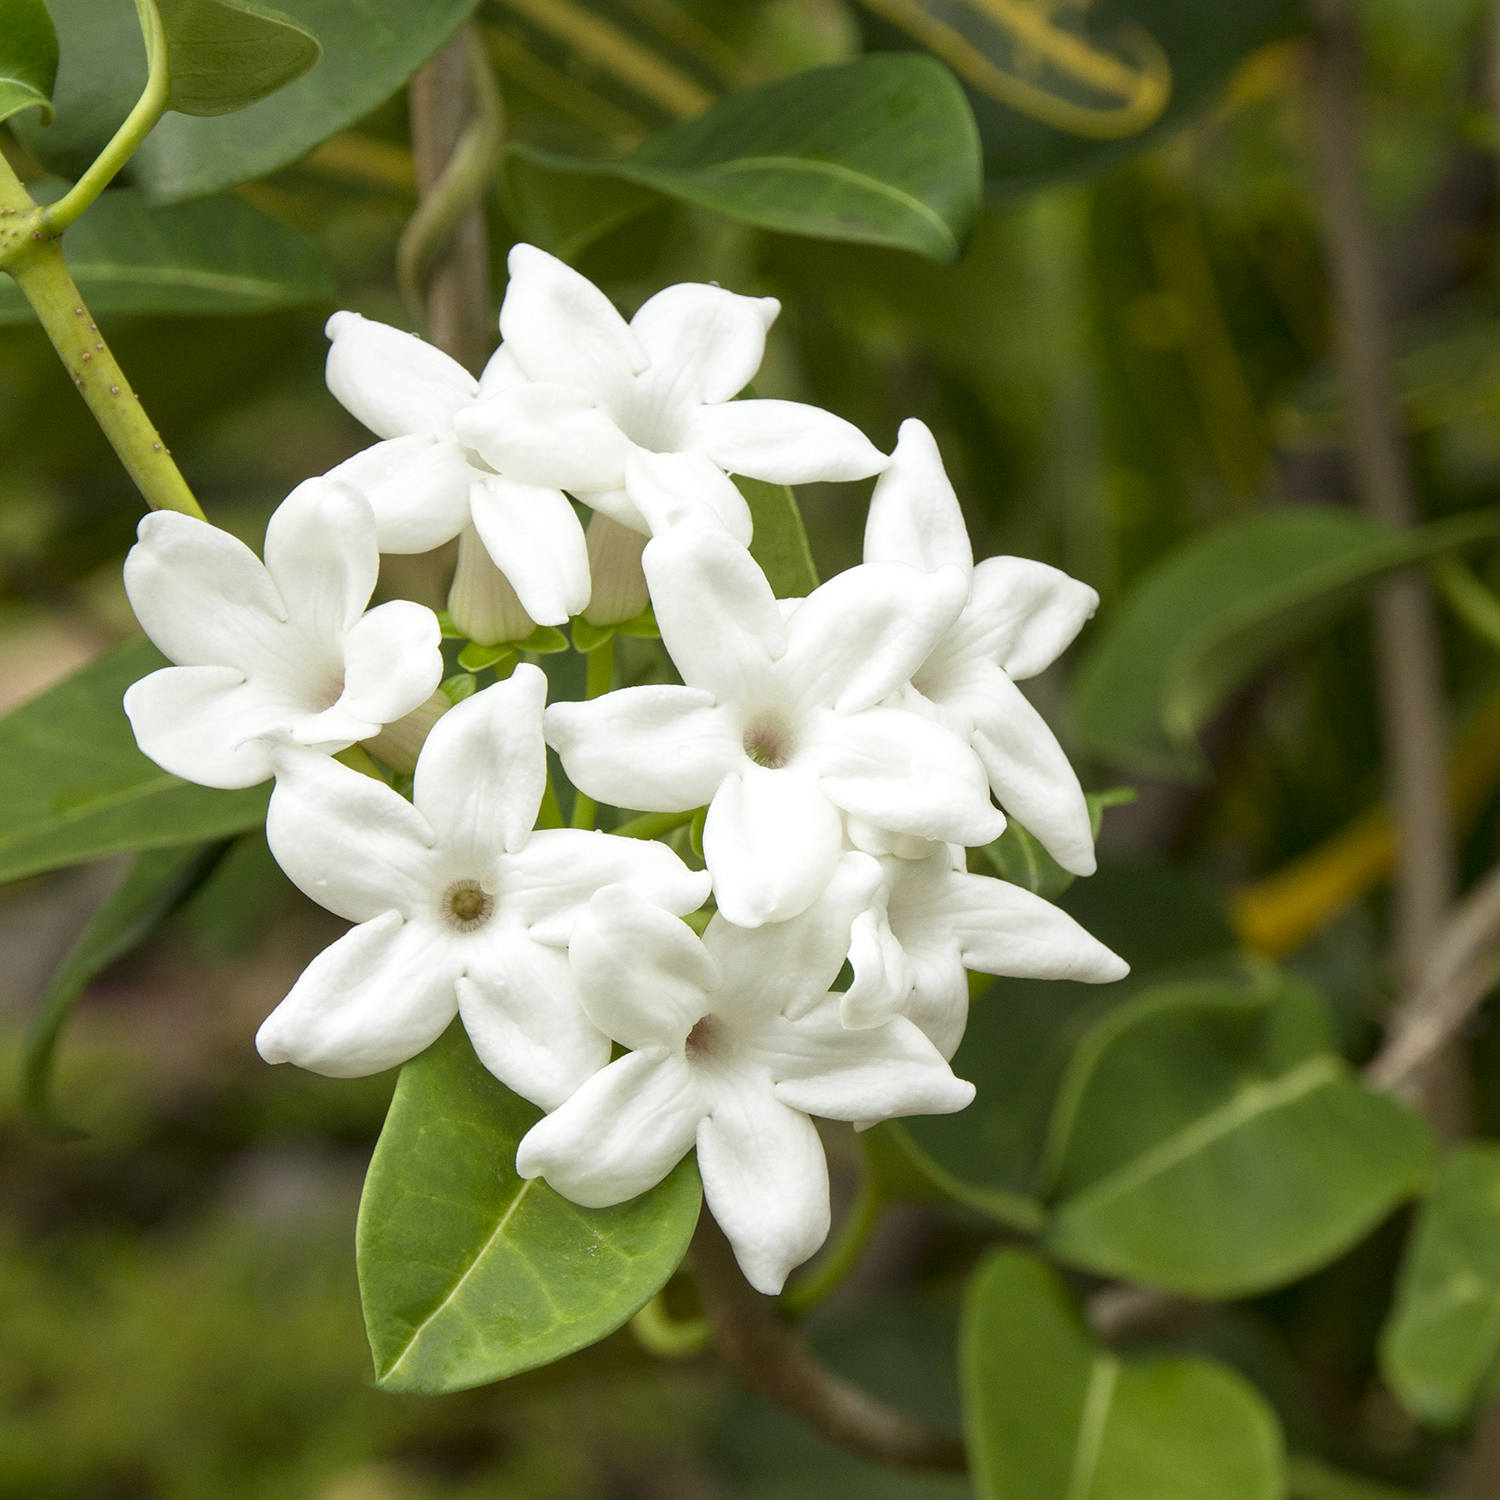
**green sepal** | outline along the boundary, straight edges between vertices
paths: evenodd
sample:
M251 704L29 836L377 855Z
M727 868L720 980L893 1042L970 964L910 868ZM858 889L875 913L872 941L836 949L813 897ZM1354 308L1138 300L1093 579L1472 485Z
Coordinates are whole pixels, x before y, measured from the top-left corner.
M660 633L653 606L648 603L645 609L637 616L627 621L617 623L614 628L617 633L631 637L659 639Z
M588 654L602 646L612 639L616 629L614 625L595 625L588 621L582 615L572 619L570 630L573 648L580 653Z
M473 694L477 686L476 680L472 673L464 672L449 677L440 684L440 690L452 705L456 705Z
M445 639L462 640L467 640L466 633L454 624L449 610L437 611L437 617L440 627L441 636Z
M458 654L458 664L469 672L477 672L504 661L507 657L514 658L516 654L513 644L503 643L492 645L484 645L470 641Z
M510 649L517 651L538 654L556 654L570 649L570 642L560 629L549 626L538 626L527 638L508 643Z

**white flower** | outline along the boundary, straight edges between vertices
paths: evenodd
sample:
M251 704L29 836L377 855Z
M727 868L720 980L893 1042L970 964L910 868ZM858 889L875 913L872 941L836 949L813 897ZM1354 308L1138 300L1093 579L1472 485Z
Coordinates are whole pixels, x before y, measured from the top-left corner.
M1125 977L1130 967L1059 908L1015 884L966 872L949 850L918 860L883 858L884 881L868 909L854 921L849 956L855 977L840 1006L844 1025L854 1028L880 1025L900 1013L918 1025L945 1058L951 1058L963 1036L970 1004L966 970L1003 976L1108 983Z
M397 1065L430 1045L458 1013L484 1065L513 1090L545 1108L557 1105L609 1059L609 1042L583 1014L569 977L566 950L576 915L599 887L623 882L674 914L695 910L709 893L707 876L691 873L665 845L581 830L532 831L547 776L541 722L547 680L537 667L522 664L511 678L461 702L433 725L417 763L412 804L375 779L288 746L278 750L278 777L267 820L267 836L279 864L306 895L358 925L315 959L258 1033L257 1046L268 1062L289 1061L329 1076L361 1076Z
M586 703L556 703L547 711L547 735L575 786L604 802L647 811L678 811L709 805L702 843L720 912L743 927L784 920L806 909L825 888L841 855L844 812L920 838L982 845L1004 829L973 750L926 716L880 704L927 656L964 604L964 577L955 567L927 573L894 562L855 567L831 580L795 606L786 622L763 574L746 551L720 527L676 525L650 541L643 557L661 636L686 686L651 685L618 690Z
M626 459L633 451L703 454L721 470L777 483L859 479L878 472L888 461L852 425L816 407L781 400L733 400L757 372L764 352L765 333L780 309L776 299L743 297L709 285L686 283L669 287L647 300L628 325L601 291L580 274L535 247L522 244L509 253L510 280L500 315L503 351L526 378L456 413L458 437L499 471L527 484L559 487L637 531L650 529L627 486Z
M864 544L865 562L902 561L930 569L958 567L969 582L969 599L958 619L913 676L912 686L947 726L973 746L983 762L997 799L1069 872L1089 876L1096 867L1087 806L1077 778L1050 728L1014 683L1042 672L1070 643L1098 605L1097 592L1056 569L1019 557L992 557L975 566L961 512L930 431L917 420L903 422L891 465L878 481L869 511Z
M473 456L455 432L455 421L484 397L524 379L504 349L497 351L479 380L439 350L412 335L343 310L328 319L327 383L335 398L382 440L329 472L360 487L374 507L381 552L422 554L473 528L498 569L507 577L532 621L560 625L588 604L589 580L583 530L571 505L558 488L525 483L497 474Z
M848 855L833 882L805 914L781 924L747 931L715 916L700 942L689 929L620 887L600 891L578 919L568 959L585 1009L600 1029L632 1050L586 1082L564 1105L535 1125L519 1145L516 1168L525 1177L543 1176L561 1194L587 1207L623 1202L656 1184L695 1143L705 1198L751 1283L766 1294L778 1293L789 1271L819 1248L829 1228L828 1178L823 1150L809 1115L870 1122L900 1115L955 1112L971 1102L974 1086L957 1079L920 1030L900 1016L870 1030L847 1031L839 1021L839 995L826 993L847 952L851 918L867 902L878 875L867 855Z
M146 635L177 665L148 675L128 689L123 702L141 749L165 769L190 781L223 789L251 786L274 774L269 747L260 736L277 733L326 753L338 752L407 714L430 696L443 674L438 621L429 609L407 601L393 601L364 612L379 571L374 521L368 501L347 483L310 479L279 506L266 529L264 565L244 544L209 523L166 510L145 516L124 567L124 585Z

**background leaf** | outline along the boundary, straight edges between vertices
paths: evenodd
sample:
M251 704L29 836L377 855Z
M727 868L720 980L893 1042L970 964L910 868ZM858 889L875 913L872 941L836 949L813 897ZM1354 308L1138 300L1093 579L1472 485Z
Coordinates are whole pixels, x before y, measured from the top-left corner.
M772 484L740 476L734 479L750 508L753 526L750 554L761 567L778 598L801 598L818 588L819 579L795 493L789 486Z
M524 175L528 169L622 179L762 228L795 235L904 248L939 261L955 260L969 237L980 202L980 153L971 113L951 72L933 60L912 56L881 56L815 69L729 95L699 117L662 131L621 162L589 162L527 147L512 148L523 164L511 192L535 192Z
M52 119L54 110L50 99L58 68L58 41L51 19L42 0L0 0L0 122L31 107L39 110L38 121L44 124Z
M170 85L167 108L191 116L215 116L238 111L289 84L318 63L322 48L314 35L278 13L218 0L157 0L167 38Z
M237 197L224 196L168 209L150 210L136 191L126 188L106 191L68 233L63 248L68 267L95 316L158 315L236 315L333 300L330 271L303 237ZM0 324L33 322L35 316L18 287L7 277L0 285Z
M1446 1163L1418 1217L1398 1282L1396 1302L1380 1339L1381 1368L1390 1387L1417 1418L1440 1428L1454 1427L1468 1416L1500 1353L1500 1145L1473 1143L1458 1148Z
M539 1179L525 1182L515 1172L515 1148L542 1112L505 1089L479 1062L457 1020L439 1041L404 1068L366 1180L359 1221L358 1251L362 1297L378 1383L385 1390L437 1393L465 1389L537 1367L595 1342L623 1324L660 1289L681 1261L697 1222L702 1193L693 1159L684 1160L657 1188L612 1209L583 1209L561 1197Z
M1165 1357L1123 1361L1096 1342L1055 1272L1027 1253L1003 1249L990 1257L970 1279L960 1332L960 1374L965 1406L965 1424L975 1491L984 1500L1281 1500L1284 1485L1282 1440L1274 1416L1245 1379L1208 1358Z
M1059 865L1034 836L1010 816L1004 833L984 848L984 856L1000 878L1029 890L1049 901L1054 900L1073 885L1076 877ZM1134 788L1120 787L1085 794L1093 836L1097 841L1104 809L1136 800Z
M177 847L226 837L264 822L269 785L233 792L194 786L164 772L140 752L120 703L126 687L167 661L144 639L117 648L0 720L0 763L6 767L6 797L0 800L0 882L120 852Z

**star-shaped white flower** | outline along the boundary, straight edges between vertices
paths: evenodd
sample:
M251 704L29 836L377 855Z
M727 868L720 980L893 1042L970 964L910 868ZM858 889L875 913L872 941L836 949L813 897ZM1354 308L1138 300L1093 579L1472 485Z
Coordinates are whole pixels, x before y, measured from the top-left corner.
M277 750L277 783L267 819L267 838L282 869L309 897L358 925L316 958L258 1032L257 1046L268 1062L288 1061L334 1077L363 1076L401 1063L434 1042L458 1013L484 1066L513 1090L543 1107L555 1107L609 1059L609 1041L583 1014L570 978L566 950L577 915L598 888L627 883L647 909L682 914L696 909L708 895L707 875L691 873L663 844L580 830L532 830L547 779L541 721L547 682L539 668L522 664L509 679L461 702L433 725L417 762L412 803L370 777L288 746Z
M648 544L642 556L661 636L686 686L650 685L618 690L588 702L555 704L547 711L547 734L574 785L603 802L646 811L680 811L708 805L702 845L721 913L743 927L787 919L806 909L826 887L843 849L845 813L924 839L983 845L1004 829L974 751L933 719L882 703L925 659L963 606L965 579L956 567L929 573L897 563L858 566L834 578L797 604L786 620L761 569L721 527L671 525Z
M813 1254L829 1232L827 1163L811 1116L870 1122L903 1115L954 1112L972 1101L974 1086L958 1079L917 1027L900 1017L866 1030L845 1030L839 1018L840 995L826 993L845 959L852 917L868 900L878 874L868 856L851 854L818 901L801 917L749 931L715 916L700 942L689 929L620 887L600 891L578 919L568 959L585 1009L600 1029L632 1050L587 1081L568 1101L533 1127L518 1147L517 1170L525 1177L543 1176L559 1193L587 1207L623 1202L658 1183L695 1143L708 1208L731 1242L748 1280L764 1294L779 1292L789 1271Z
M141 749L163 768L192 782L220 788L248 787L274 774L266 734L278 734L330 754L372 735L426 701L442 677L439 625L431 610L409 601L392 601L365 612L378 572L374 518L366 498L348 484L316 479L303 483L277 508L265 532L265 563L236 538L206 522L167 510L146 515L123 568L126 591L145 633L175 665L150 674L128 689L123 703Z
M651 529L626 487L626 457L634 451L704 454L722 471L778 483L859 479L879 472L888 461L854 426L819 408L783 400L733 400L752 379L763 358L766 331L780 310L776 299L744 297L713 286L691 283L671 286L648 299L628 325L599 288L555 258L530 245L516 245L509 256L510 279L500 317L504 352L525 377L455 416L458 437L499 471L530 485L557 486L639 532Z
M352 482L368 496L375 513L381 552L422 554L462 534L471 547L477 539L513 588L532 622L557 626L582 610L589 600L588 564L582 527L570 503L557 487L516 482L483 463L456 435L455 421L483 398L525 379L502 347L477 380L453 359L415 336L344 310L328 319L327 385L341 404L383 440L336 467L329 475Z
M864 541L865 562L902 561L927 569L959 568L969 583L969 597L961 615L912 677L912 686L946 725L972 745L983 761L998 802L1041 842L1060 865L1075 875L1091 875L1096 867L1088 810L1078 779L1049 727L1015 684L1042 671L1066 649L1099 604L1095 590L1044 564L1016 557L994 557L975 565L961 511L930 431L918 420L902 424L897 448L872 497Z
M842 1023L851 1028L883 1025L892 1015L905 1015L927 1035L945 1058L951 1058L962 1038L970 1005L966 970L1012 977L1109 983L1125 977L1130 967L1080 926L1070 915L1022 887L994 878L967 873L958 863L962 852L945 850L920 860L881 859L884 878L870 905L853 923L849 958L855 977L841 1004Z

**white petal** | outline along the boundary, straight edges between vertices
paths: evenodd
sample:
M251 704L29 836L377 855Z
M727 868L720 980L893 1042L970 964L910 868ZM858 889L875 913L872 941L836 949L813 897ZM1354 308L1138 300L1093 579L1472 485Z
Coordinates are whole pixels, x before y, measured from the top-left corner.
M813 777L791 768L770 770L746 763L741 774L727 776L710 803L703 834L704 859L713 878L718 908L729 921L745 928L785 920L805 911L827 887L838 863L843 831L838 813Z
M379 565L373 510L363 495L346 482L315 477L300 484L274 512L267 526L264 545L265 566L288 610L290 620L316 641L336 643L363 613L376 583Z
M628 886L652 905L680 917L698 909L710 894L710 878L706 872L691 872L676 854L662 843L576 829L550 829L533 833L523 851L505 862L502 898L506 911L526 926L537 941L564 947L569 943L578 914L600 888L615 885Z
M914 986L915 979L904 949L891 931L882 900L877 908L861 914L852 925L848 958L853 971L853 981L841 1000L840 1012L842 1024L848 1029L862 1029L882 1024L902 1011Z
M474 482L469 496L474 524L493 561L510 582L528 615L539 624L559 626L584 609L589 599L589 575L586 542L577 514L560 490L521 484L503 477L487 477Z
M559 260L530 245L517 244L508 257L509 279L500 315L500 332L515 362L530 380L574 384L599 392L616 392L627 384L631 375L645 368L649 358L621 316L597 287Z
M963 1038L970 1010L969 976L956 952L951 950L942 954L932 951L908 955L917 980L903 1007L904 1016L919 1028L945 1060L951 1060Z
M479 377L479 392L481 399L526 381L527 377L506 345L502 343L487 362Z
M328 471L326 478L345 481L364 494L374 511L378 548L383 553L418 554L432 550L457 536L469 518L469 488L478 473L455 441L420 433L379 442Z
M651 365L641 380L663 404L680 405L725 402L736 396L754 376L763 358L766 333L781 309L777 299L745 297L705 284L683 283L668 287L650 298L640 307L629 325L649 357Z
M652 535L658 535L672 527L687 524L723 526L741 547L749 547L754 528L748 504L736 486L712 461L702 454L651 453L639 448L630 454L625 465L626 491L650 527Z
M329 390L351 414L380 437L389 439L415 433L450 436L452 415L474 401L479 385L463 367L439 350L412 335L344 310L331 315L324 330L331 341L325 373Z
M274 772L267 745L253 737L259 730L285 723L282 702L247 684L242 673L229 666L204 666L163 668L134 683L124 694L124 708L141 751L166 771L198 784L223 789L246 788L268 779Z
M536 629L536 623L526 613L509 581L494 564L476 529L471 524L460 533L457 562L448 598L448 611L455 626L472 640L485 645L526 639Z
M476 1052L484 1066L510 1089L544 1109L555 1109L610 1061L610 1042L586 1018L569 975L566 953L533 942L519 927L493 922L465 950L465 976L457 982L459 1013Z
M625 460L632 444L590 392L576 386L557 384L525 384L502 391L458 415L454 424L461 442L477 451L493 468L518 482L565 489L577 494L613 490L623 485Z
M600 491L575 491L579 499L593 510L609 516L622 526L637 532L644 538L649 538L650 528L623 486L623 473L622 469L621 487Z
M614 624L633 619L642 613L649 601L648 589L640 557L649 537L634 529L624 525L602 510L595 510L586 531L587 554L591 585L590 599L583 616L589 623L600 626Z
M839 996L834 996L799 1021L776 1020L757 1048L777 1079L775 1098L796 1109L829 1118L851 1121L880 1120L906 1115L951 1113L966 1107L974 1098L974 1085L957 1078L929 1040L913 1023L899 1016L878 1027L848 1031L839 1017Z
M729 771L744 761L740 728L733 712L715 707L710 694L688 687L650 685L617 690L591 701L555 703L548 708L545 718L546 741L557 750L570 780L589 795L617 807L649 811L682 811L708 804Z
M792 613L787 624L787 649L779 664L778 676L803 703L832 706L845 715L871 707L911 677L962 611L967 594L965 578L958 568L946 567L931 573L898 563L876 563L852 567L818 588Z
M607 1035L638 1052L658 1047L678 1054L690 1029L710 1008L709 993L720 988L720 970L693 931L677 917L659 909L626 885L613 885L599 891L576 919L568 952L569 966L586 1014Z
M1086 803L1076 775L1046 722L1010 679L996 667L990 676L985 696L970 703L975 723L974 743L998 800L1066 870L1081 876L1091 875L1096 868L1091 827ZM965 840L970 846L983 841Z
M861 479L882 471L889 462L851 423L816 407L782 400L751 399L701 407L688 418L686 447L706 454L727 472L780 484Z
M652 538L642 558L662 639L686 685L712 693L720 704L762 699L768 691L773 662L785 646L785 629L768 581L746 549L723 530L683 526Z
M733 1247L740 1266L750 1284L767 1296L779 1293L790 1271L811 1256L828 1236L830 1217L826 1160L815 1127L806 1116L775 1100L762 1080L746 1080L739 1088L728 1082L714 1091L710 1112L697 1131L698 1161L707 1205Z
M895 856L904 860L919 860L927 858L944 847L942 842L896 832L883 828L858 815L845 814L845 838L852 848L876 857Z
M418 762L413 787L413 804L442 842L444 853L457 866L469 866L472 879L489 872L497 854L525 848L546 786L546 765L541 723L548 681L539 667L523 663L506 679L458 703L433 726Z
M433 611L409 600L392 600L371 610L358 619L344 638L344 691L339 703L355 716L383 725L394 722L424 703L442 680L444 668L440 647L441 631Z
M981 562L974 570L971 602L956 633L955 648L968 650L997 663L1016 682L1041 672L1066 649L1098 606L1099 596L1093 589L1055 568L1023 558L995 557Z
M878 708L845 717L825 710L807 730L806 763L818 772L820 788L831 801L846 812L894 831L973 847L987 843L1004 830L1004 819L989 801L983 773L971 750L939 725L902 709Z
M139 542L129 551L124 567L124 582L133 610L146 633L165 655L180 666L226 666L248 671L261 667L278 648L270 641L276 627L287 619L287 609L260 560L248 548L220 528L176 512L155 511L143 518L138 527Z
M314 959L285 999L262 1025L255 1040L261 1056L271 1063L288 1062L330 1077L361 1077L393 1067L420 1053L442 1034L457 1010L454 987L459 967L441 934L425 924L404 923L394 910L356 927Z
M317 752L284 745L275 751L277 782L267 814L266 833L274 857L291 880L310 898L346 919L362 923L393 909L410 918L426 914L439 896L431 830L419 812L392 789Z
M614 1062L584 1082L571 1098L533 1127L519 1144L516 1166L522 1178L544 1177L557 1192L584 1207L605 1207L628 1200L660 1182L692 1146L704 1109L699 1086L681 1057L634 1052Z
M959 503L943 466L941 455L929 429L917 419L908 419L902 423L897 444L888 467L876 482L868 513L864 537L864 562L902 562L931 572L945 565L957 566L967 578L973 569L972 549Z

